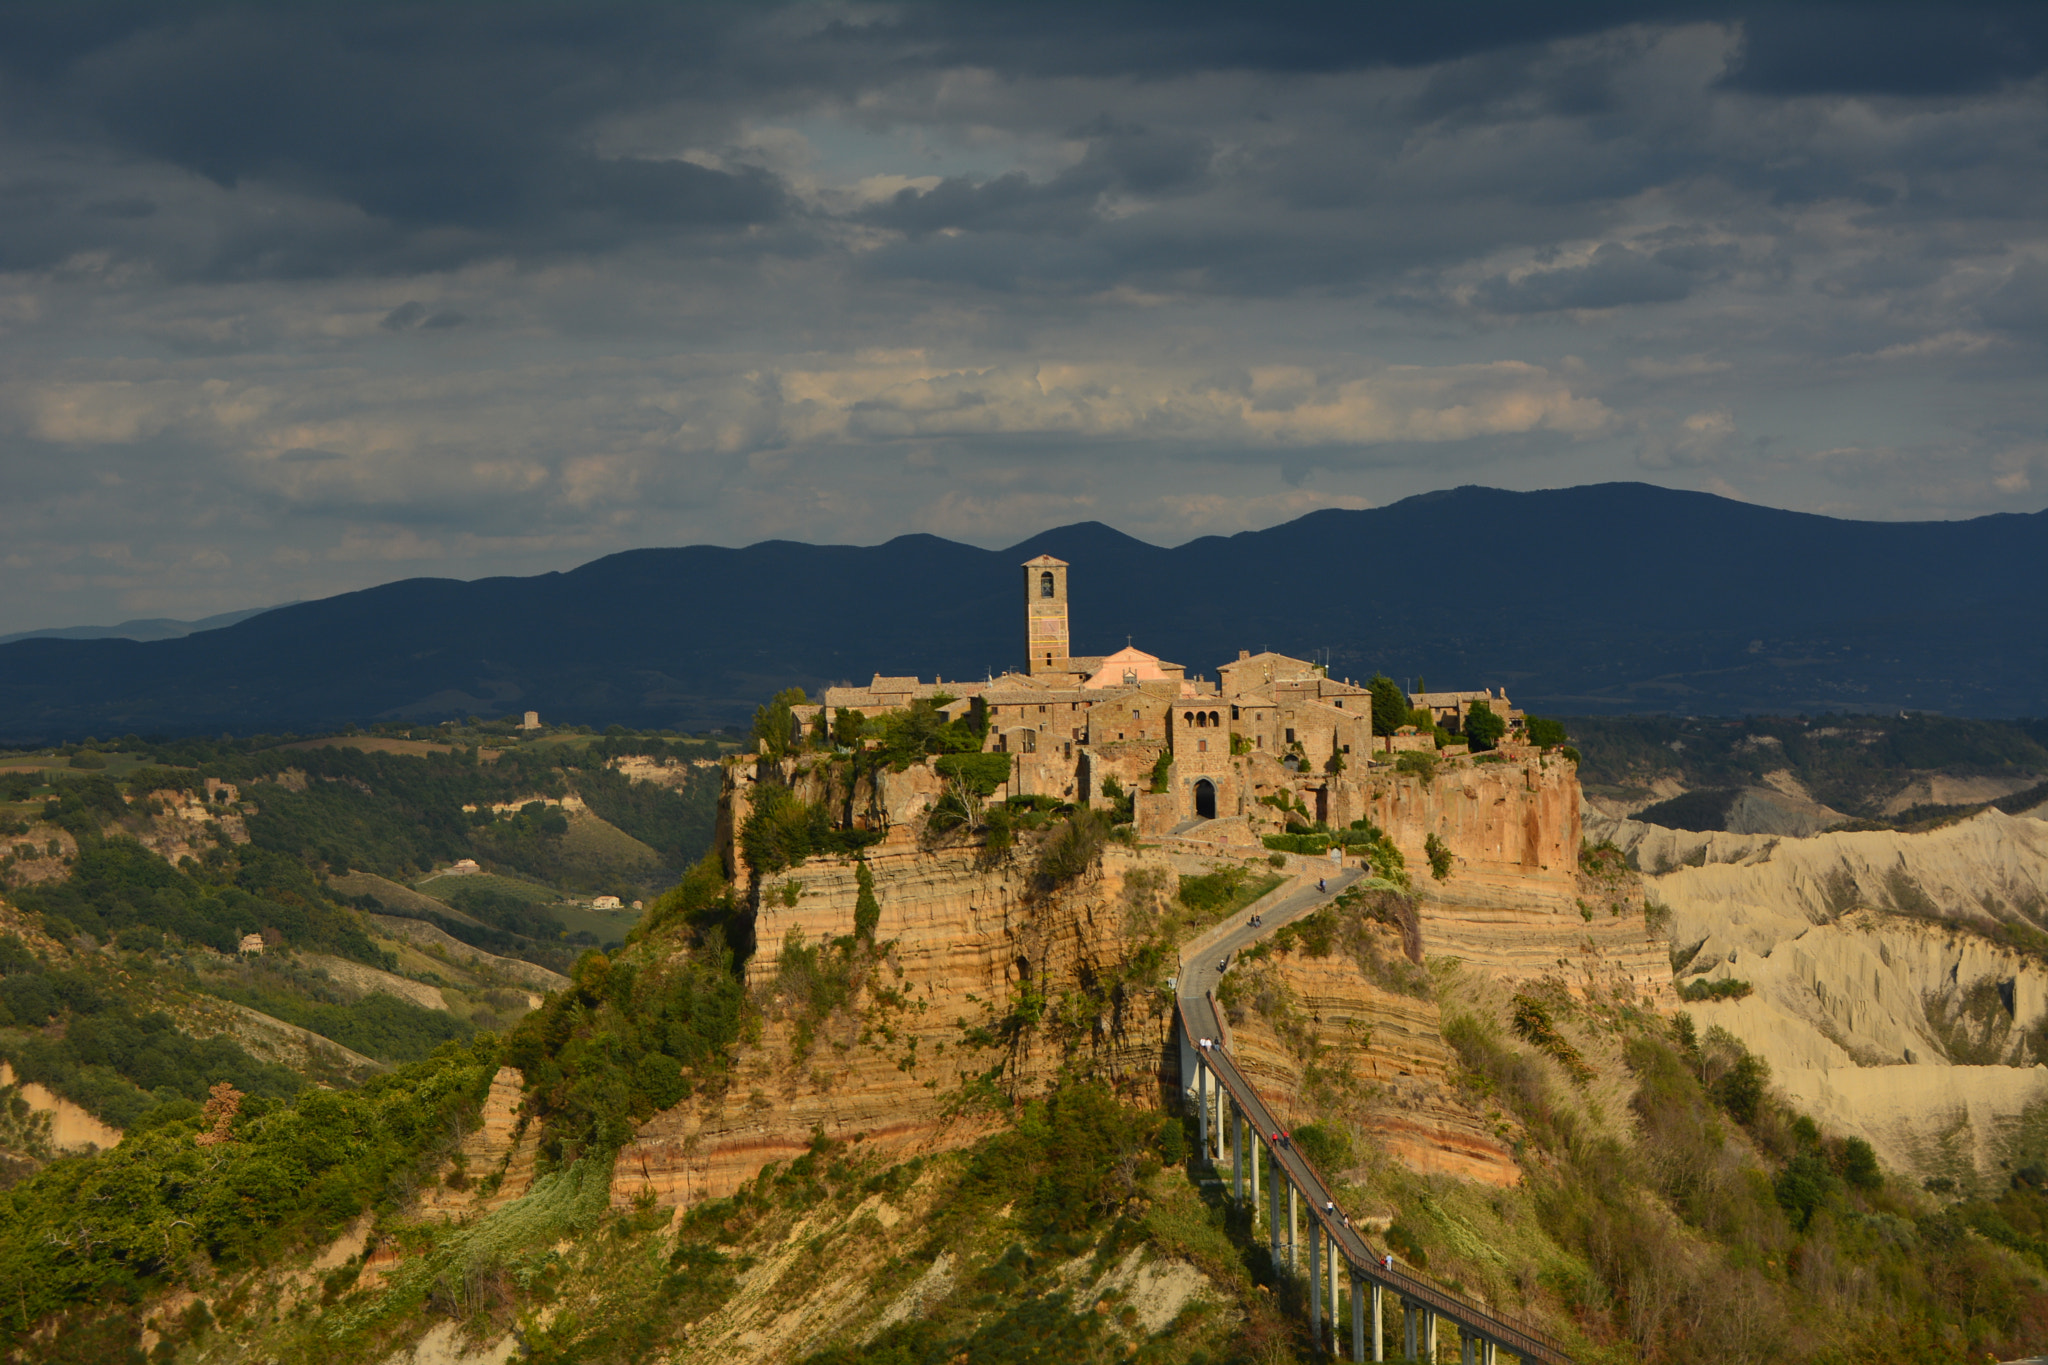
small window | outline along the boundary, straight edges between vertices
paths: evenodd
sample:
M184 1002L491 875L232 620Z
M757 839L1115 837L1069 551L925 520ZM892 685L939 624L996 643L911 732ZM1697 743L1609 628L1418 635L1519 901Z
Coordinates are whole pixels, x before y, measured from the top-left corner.
M1051 570L1042 571L1040 578L1040 597L1046 599L1051 599L1056 596L1055 575Z
M1036 753L1036 731L1027 730L1022 732L1022 752L1029 753Z
M1236 721L1241 719L1241 714L1240 709L1237 705L1233 705L1231 709L1231 720Z
M1213 727L1217 727L1221 725L1220 713L1214 712L1208 713L1208 724Z
M1286 742L1291 745L1296 742L1296 734L1294 728L1287 728L1285 732Z
M1197 741L1197 748L1198 752L1207 752L1208 748L1208 739L1201 739Z

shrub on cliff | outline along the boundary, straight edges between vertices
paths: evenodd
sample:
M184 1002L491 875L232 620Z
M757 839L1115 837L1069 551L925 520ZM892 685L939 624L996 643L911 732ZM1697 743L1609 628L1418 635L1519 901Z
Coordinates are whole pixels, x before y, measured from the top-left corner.
M868 864L864 858L857 863L856 880L857 891L854 918L855 938L872 942L880 916L881 908L874 890L874 879Z
M1425 839L1425 850L1433 879L1440 881L1448 879L1451 874L1454 863L1454 854L1436 833L1432 832Z
M594 951L577 962L570 987L551 994L541 1008L525 1016L504 1040L504 1061L525 1072L532 1107L543 1125L539 1152L548 1165L564 1164L587 1152L610 1152L628 1140L637 1124L724 1076L745 1017L745 994L722 930L713 928L698 949L645 964L616 961Z
M1100 790L1115 823L1129 825L1134 819L1135 794L1128 793L1114 774L1103 777Z
M1096 863L1109 837L1111 822L1106 811L1090 808L1077 810L1053 831L1041 848L1034 869L1034 879L1041 891L1050 891L1083 875Z
M1434 781L1437 771L1437 761L1434 755L1424 751L1403 751L1396 756L1395 766L1397 773L1416 776L1426 785Z

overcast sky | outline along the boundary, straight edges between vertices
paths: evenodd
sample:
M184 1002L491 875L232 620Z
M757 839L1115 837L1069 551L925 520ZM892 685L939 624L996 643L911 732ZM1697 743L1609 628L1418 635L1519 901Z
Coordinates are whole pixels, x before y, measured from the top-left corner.
M1953 518L2048 505L2048 5L1103 5L1062 5L0 6L0 630L216 612L413 577L542 572L629 547L774 538L870 543L918 530L991 546L1089 518L1163 545L1470 482L1523 489L1632 478L1853 518Z

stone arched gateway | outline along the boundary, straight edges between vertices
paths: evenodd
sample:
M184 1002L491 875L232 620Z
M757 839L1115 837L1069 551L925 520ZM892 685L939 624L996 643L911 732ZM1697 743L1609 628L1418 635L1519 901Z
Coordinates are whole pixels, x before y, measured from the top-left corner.
M1216 789L1211 780L1205 777L1197 780L1194 785L1194 799L1195 813L1200 819L1215 819L1217 814Z

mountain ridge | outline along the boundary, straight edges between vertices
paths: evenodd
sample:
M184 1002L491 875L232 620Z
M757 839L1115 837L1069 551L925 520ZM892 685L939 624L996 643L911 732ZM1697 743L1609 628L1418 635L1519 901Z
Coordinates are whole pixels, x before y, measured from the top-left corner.
M737 723L777 687L863 679L873 671L967 677L1021 664L1016 563L1040 551L1071 560L1075 650L1099 654L1131 641L1202 675L1243 648L1327 653L1339 675L1434 676L1440 685L1509 687L1517 705L1566 713L1922 710L1981 716L2048 713L2047 511L1950 522L1854 522L1637 483L1521 493L1467 486L1367 510L1323 509L1276 527L1160 548L1094 521L1047 529L993 552L917 532L872 547L771 540L744 547L648 547L531 577L413 578L274 610L202 635L159 641L33 639L0 646L0 740L19 742L95 733L302 730L379 718L431 720L532 708L557 721L689 729Z

